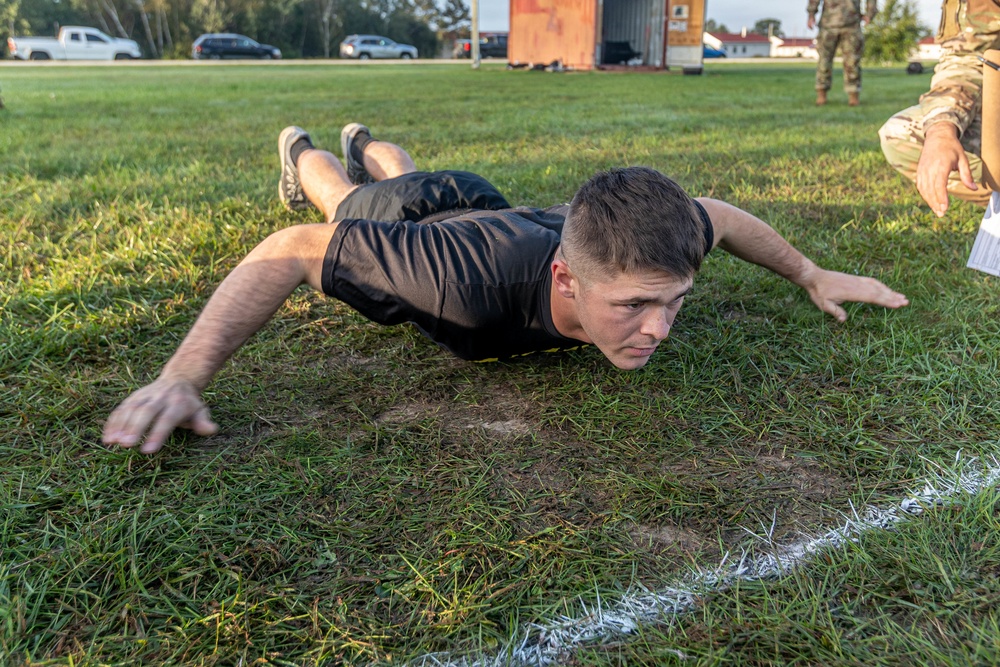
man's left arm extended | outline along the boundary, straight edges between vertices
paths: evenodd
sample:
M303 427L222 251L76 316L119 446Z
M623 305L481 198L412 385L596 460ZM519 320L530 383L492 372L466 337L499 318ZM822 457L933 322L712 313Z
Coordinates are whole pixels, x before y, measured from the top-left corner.
M847 302L863 302L895 309L910 303L903 294L894 291L876 279L822 269L793 247L768 225L747 212L721 201L705 198L697 198L708 213L714 229L714 245L744 260L765 267L806 290L815 305L841 322L846 320L847 314L840 304Z

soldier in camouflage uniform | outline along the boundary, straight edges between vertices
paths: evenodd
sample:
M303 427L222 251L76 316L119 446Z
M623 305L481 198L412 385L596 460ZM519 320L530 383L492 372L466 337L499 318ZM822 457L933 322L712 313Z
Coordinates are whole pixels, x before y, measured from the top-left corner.
M989 49L1000 48L1000 0L944 0L937 40L944 52L935 70L930 91L921 96L918 105L905 109L888 120L879 132L883 152L891 165L916 184L922 197L940 218L947 211L949 194L964 200L985 204L992 193L982 182L981 144L983 64L977 58Z
M817 39L817 49L819 58L816 77L817 105L824 105L827 101L827 92L831 88L833 58L838 45L840 44L843 58L844 86L851 106L858 106L861 86L861 59L864 42L862 24L871 21L877 11L877 0L867 0L865 15L861 10L861 0L809 0L807 11L809 29L815 28L817 13L822 2L823 7Z

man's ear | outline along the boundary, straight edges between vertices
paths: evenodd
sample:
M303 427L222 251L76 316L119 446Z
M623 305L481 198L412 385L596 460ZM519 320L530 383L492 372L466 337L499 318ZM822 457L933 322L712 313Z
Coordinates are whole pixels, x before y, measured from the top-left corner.
M560 295L565 298L570 299L574 298L579 287L579 282L566 263L564 259L558 257L553 260L551 267L553 284Z

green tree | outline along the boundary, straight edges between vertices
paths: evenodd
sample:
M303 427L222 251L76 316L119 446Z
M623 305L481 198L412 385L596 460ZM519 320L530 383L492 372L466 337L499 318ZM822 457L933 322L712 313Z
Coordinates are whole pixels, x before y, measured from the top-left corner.
M773 18L765 18L757 21L750 32L756 34L771 37L769 36L783 37L784 34L781 28L781 21Z
M320 4L319 10L320 18L320 22L321 44L324 58L330 58L331 40L331 36L338 26L337 18L336 14L337 6L336 0L319 0Z
M715 33L727 33L727 34L731 32L728 27L721 23L717 23L715 20L710 18L706 22L704 28L704 32Z
M61 25L88 24L89 16L87 12L68 2L41 2L37 0L15 0L10 7L15 13L15 34L23 36L54 36L57 27ZM97 23L92 23L96 27L102 27Z
M8 37L24 34L30 27L28 23L19 17L19 12L21 0L0 0L0 49L4 48Z
M196 0L191 7L190 18L206 32L222 32L231 22L232 16L225 2L218 0Z
M469 4L463 0L446 0L440 11L440 17L438 26L439 30L449 33L458 33L464 30L467 35L471 27L471 18Z
M865 46L864 61L876 63L892 63L905 62L921 38L929 34L929 30L919 22L914 0L887 0L884 7L867 27L865 33Z

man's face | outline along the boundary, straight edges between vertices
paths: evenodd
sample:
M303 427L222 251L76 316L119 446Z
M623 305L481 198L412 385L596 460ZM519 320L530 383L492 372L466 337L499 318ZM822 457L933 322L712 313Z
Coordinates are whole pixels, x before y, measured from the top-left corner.
M636 274L619 274L615 277L582 284L574 278L575 288L573 298L579 323L590 340L618 368L630 370L644 366L659 344L666 338L686 295L692 287L693 277L680 279L658 271L650 271Z

